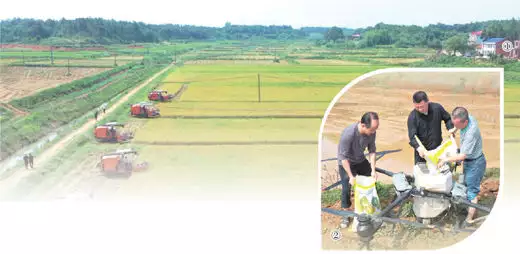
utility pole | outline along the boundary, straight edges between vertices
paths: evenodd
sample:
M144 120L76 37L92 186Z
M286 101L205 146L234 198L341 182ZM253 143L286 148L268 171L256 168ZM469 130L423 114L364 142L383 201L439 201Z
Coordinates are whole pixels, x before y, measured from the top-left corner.
M114 66L117 66L117 54L114 54Z
M258 101L260 104L261 100L261 96L260 83L260 75L258 72Z
M174 56L174 61L176 64L177 53L176 48L176 44L174 44L174 53L175 51Z
M51 53L50 51L51 54L51 65L54 65L53 51L53 47L51 44L50 49Z
M23 66L25 66L25 62L24 51L23 50L21 51L22 53Z

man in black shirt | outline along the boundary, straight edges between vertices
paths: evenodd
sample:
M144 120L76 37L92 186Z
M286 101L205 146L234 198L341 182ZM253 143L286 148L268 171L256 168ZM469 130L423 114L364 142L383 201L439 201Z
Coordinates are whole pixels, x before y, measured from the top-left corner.
M424 155L427 150L431 150L437 148L443 141L442 136L441 123L443 120L447 129L451 134L454 127L450 114L438 103L430 102L426 93L422 91L419 91L413 94L413 100L415 109L410 112L407 123L408 127L409 143L415 150L414 154L415 158L415 164L420 163L425 163ZM417 136L424 146L424 148L419 145L414 136Z

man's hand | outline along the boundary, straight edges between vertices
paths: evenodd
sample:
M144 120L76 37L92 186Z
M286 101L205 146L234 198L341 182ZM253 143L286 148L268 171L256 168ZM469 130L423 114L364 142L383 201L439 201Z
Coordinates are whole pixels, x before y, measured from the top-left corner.
M376 182L377 180L377 174L375 170L374 169L371 173L371 175L375 180Z
M456 137L455 136L455 134L457 130L457 128L453 127L455 128L453 128L448 131L450 136Z
M437 168L441 168L444 164L446 164L448 161L444 159L440 159L437 166L439 167Z
M417 147L418 154L419 152L420 157L424 158L426 153L426 151L423 147L419 147L418 149Z
M354 181L356 179L352 176L350 177L349 178L349 184L352 186L354 186Z

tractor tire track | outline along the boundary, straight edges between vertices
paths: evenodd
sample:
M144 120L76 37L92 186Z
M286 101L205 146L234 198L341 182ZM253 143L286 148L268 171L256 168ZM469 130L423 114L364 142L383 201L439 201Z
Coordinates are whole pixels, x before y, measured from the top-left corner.
M188 88L188 84L183 84L179 90L174 94L172 100L178 101L182 95Z

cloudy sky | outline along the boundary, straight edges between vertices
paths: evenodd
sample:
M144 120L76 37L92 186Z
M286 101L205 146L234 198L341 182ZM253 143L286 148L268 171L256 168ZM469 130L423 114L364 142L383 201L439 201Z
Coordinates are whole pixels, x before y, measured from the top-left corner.
M487 1L479 0L376 0L364 1L354 0L265 0L257 1L235 0L189 0L179 1L149 0L143 1L97 0L79 1L45 0L36 1L16 0L14 1L3 1L0 5L0 19L5 19L17 17L24 18L51 19L87 17L98 17L117 20L138 21L155 24L171 23L222 27L228 21L233 24L290 25L296 28L303 26L337 26L354 28L371 26L381 22L392 24L407 24L424 25L441 22L446 24L465 23L495 19L520 18L520 0Z

